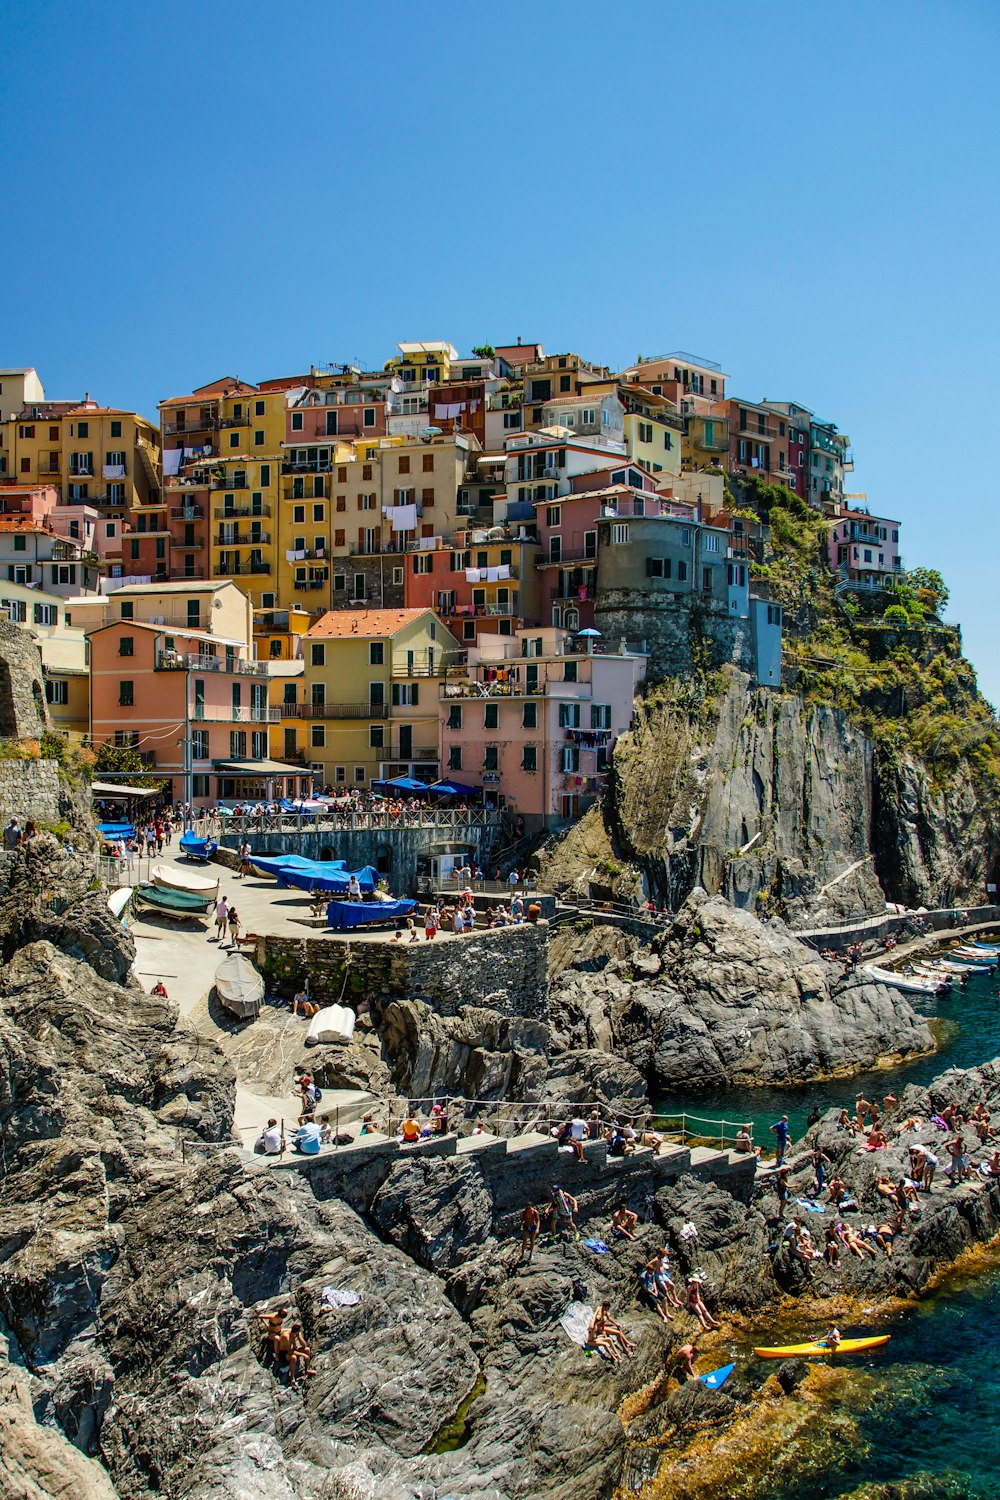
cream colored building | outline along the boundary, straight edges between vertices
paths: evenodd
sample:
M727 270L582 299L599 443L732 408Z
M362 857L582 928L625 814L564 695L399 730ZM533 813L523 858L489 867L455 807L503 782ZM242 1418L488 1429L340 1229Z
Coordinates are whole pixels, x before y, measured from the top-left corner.
M89 654L85 631L68 623L68 604L64 598L4 579L0 584L0 609L11 622L21 627L32 636L39 648L44 672L47 706L52 726L57 731L86 735L89 727Z

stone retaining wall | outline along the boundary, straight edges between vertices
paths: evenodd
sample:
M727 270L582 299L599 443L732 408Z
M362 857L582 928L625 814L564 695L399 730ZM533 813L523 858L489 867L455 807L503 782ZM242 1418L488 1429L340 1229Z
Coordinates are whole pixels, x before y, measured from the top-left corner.
M23 828L29 816L42 823L55 823L61 821L59 770L56 760L0 760L0 826L6 826L12 816L17 818Z
M916 914L911 912L903 915L889 914L863 921L847 924L843 927L794 931L794 936L800 941L818 950L829 949L837 953L855 944L884 939L912 926ZM1000 905L987 905L978 907L962 906L919 913L927 933L953 930L954 925L952 919L954 909L968 914L968 922L962 921L958 930L979 925L1000 924Z
M608 1221L622 1199L643 1216L654 1193L667 1182L688 1175L715 1182L742 1202L749 1201L757 1166L753 1156L735 1158L726 1153L694 1153L683 1147L667 1147L659 1157L647 1150L623 1159L607 1159L605 1142L588 1142L584 1162L557 1148L555 1141L520 1145L499 1138L470 1153L457 1153L457 1138L449 1137L413 1149L391 1140L368 1147L353 1147L308 1159L291 1158L278 1169L306 1172L317 1199L340 1197L361 1213L367 1213L373 1199L397 1163L406 1159L429 1156L442 1157L457 1170L472 1164L481 1172L492 1202L494 1233L513 1234L525 1202L543 1203L556 1183L578 1198L580 1226L595 1220Z
M548 1021L548 923L540 922L458 936L442 935L432 942L400 943L363 937L315 936L263 936L258 943L257 960L272 985L296 987L308 974L312 996L322 1004L355 1004L365 998L378 1007L397 1000L420 1000L442 1015L454 1015L464 1006L483 1006L506 1016Z

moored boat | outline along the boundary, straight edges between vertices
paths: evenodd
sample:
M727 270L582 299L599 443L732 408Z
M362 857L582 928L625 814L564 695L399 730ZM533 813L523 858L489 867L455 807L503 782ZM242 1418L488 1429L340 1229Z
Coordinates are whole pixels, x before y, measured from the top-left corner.
M179 841L180 850L187 858L202 862L206 862L214 855L218 848L217 842L207 839L199 838L188 830Z
M122 926L128 926L128 914L133 895L134 887L126 886L113 891L108 897L108 908L120 922Z
M948 985L942 980L927 979L901 973L873 965L863 965L860 971L876 981L893 986L905 992L934 995L944 992Z
M212 903L208 898L187 892L149 884L144 884L135 889L136 901L155 910L162 915L178 919L189 919L204 920L212 908Z
M216 899L219 891L219 879L176 870L171 867L157 864L153 866L150 872L152 883L161 888L181 891L200 897L207 901Z
M230 953L219 965L215 974L215 989L221 1003L230 1013L242 1019L258 1017L264 993L264 979L251 962L240 953Z

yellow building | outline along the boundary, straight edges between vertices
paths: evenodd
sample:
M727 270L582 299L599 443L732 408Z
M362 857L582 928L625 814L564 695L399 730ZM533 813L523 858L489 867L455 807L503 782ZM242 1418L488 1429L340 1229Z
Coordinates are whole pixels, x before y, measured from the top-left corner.
M399 375L406 391L415 392L419 387L447 381L451 378L451 364L459 358L457 350L448 342L439 341L398 343L399 355L386 362L384 369Z
M674 476L681 472L683 422L673 402L638 385L622 383L619 388L619 397L624 408L624 437L629 458L650 473Z
M303 642L305 634L315 622L315 616L296 605L287 609L256 611L254 619L255 656L268 664L268 703L273 715L270 730L270 751L272 758L303 763L308 760L309 723L300 712L304 666Z
M293 603L315 610L373 603L380 607L403 604L402 551L433 544L434 537L452 537L458 524L465 524L463 485L479 447L469 435L443 434L433 437L407 439L391 437L358 441L349 449L335 438L298 450L294 470L284 476L276 546L276 579L271 605L283 608Z
M26 485L41 483L56 488L62 504L81 502L106 511L124 512L156 500L159 490L160 434L156 425L130 411L99 407L94 401L76 402L38 402L24 406L18 413L8 413L0 424L0 475Z
M328 610L303 637L305 658L300 715L308 723L306 756L310 764L320 768L324 782L334 786L365 785L376 779L407 775L430 782L438 778L438 686L448 667L459 660L460 644L431 609Z
M285 388L227 392L219 397L218 456L210 467L211 494L210 573L213 578L237 578L258 607L278 604L278 530L288 408L301 394L301 388ZM325 501L320 510L325 520Z
M0 609L8 619L31 635L39 649L43 667L47 708L53 730L85 736L89 729L89 656L85 631L69 623L68 600L27 585L4 580L0 585Z
M717 412L693 413L686 418L682 450L685 469L693 470L726 468L730 445L730 421L724 407Z

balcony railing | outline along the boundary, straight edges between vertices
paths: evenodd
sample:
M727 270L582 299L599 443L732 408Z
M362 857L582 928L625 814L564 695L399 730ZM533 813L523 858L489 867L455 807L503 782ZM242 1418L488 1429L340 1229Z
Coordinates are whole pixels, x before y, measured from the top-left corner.
M299 592L309 592L321 590L327 586L329 581L328 579L296 579L293 584L293 590Z
M191 521L204 519L205 509L199 505L183 505L170 508L170 518L174 521Z
M269 575L272 570L269 562L260 562L256 563L247 563L225 567L218 563L213 567L212 573L213 577L222 578L257 575Z
M279 722L281 716L278 708L240 706L208 705L198 703L194 706L191 717L196 722L269 724Z
M251 426L253 419L248 411L245 415L226 415L221 417L219 424L222 428L230 428L247 427Z
M195 671L201 673L227 673L240 675L266 677L268 673L267 663L263 661L204 655L165 650L157 653L156 666L158 670L176 670Z
M577 548L565 550L557 557L536 557L535 564L537 568L556 567L572 563L587 562L592 563L596 569L597 563L597 549ZM609 516L616 514L609 512Z
M751 441L758 441L763 440L767 441L776 440L778 436L778 430L777 426L766 422L762 425L752 420L745 425L740 423L736 436Z
M53 546L50 561L55 562L79 563L84 566L96 566L99 561L97 554L91 551L81 550L78 545L71 542L56 542Z
M223 506L213 507L212 513L214 520L222 520L263 517L269 518L271 514L270 507L266 504L260 503L255 505L247 505L227 507Z
M258 546L269 545L271 540L270 532L261 532L256 534L241 531L229 533L220 532L215 534L212 539L213 545L218 547L237 546Z
M284 460L281 464L281 474L328 473L332 472L333 466L332 460L328 457L320 459L301 461ZM331 441L336 437L332 434Z
M204 417L194 418L187 418L182 422L165 423L163 429L165 435L183 435L215 430L219 427L219 420L217 416L211 414Z
M224 490L242 490L249 489L248 475L241 471L229 477L221 477L217 475L213 475L210 482L211 489L215 491Z
M283 703L277 706L280 718L325 719L385 719L389 717L387 705L383 703Z

